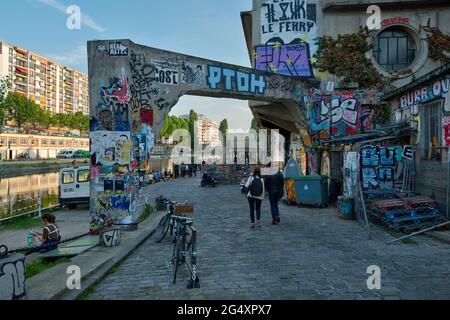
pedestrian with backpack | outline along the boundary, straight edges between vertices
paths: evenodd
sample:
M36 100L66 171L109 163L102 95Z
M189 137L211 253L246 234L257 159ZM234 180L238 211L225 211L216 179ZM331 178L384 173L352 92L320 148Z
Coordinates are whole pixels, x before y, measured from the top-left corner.
M261 205L264 198L265 190L264 182L261 176L261 171L259 167L256 167L252 175L248 179L242 191L247 194L249 204L250 212L251 224L250 228L261 228L261 222L260 224L261 214ZM256 211L256 226L255 223L255 209Z
M280 219L278 203L283 196L284 192L284 179L283 175L279 169L277 173L266 177L266 183L265 187L268 192L269 196L269 200L271 208L272 218L273 220L271 224L276 225L280 223Z

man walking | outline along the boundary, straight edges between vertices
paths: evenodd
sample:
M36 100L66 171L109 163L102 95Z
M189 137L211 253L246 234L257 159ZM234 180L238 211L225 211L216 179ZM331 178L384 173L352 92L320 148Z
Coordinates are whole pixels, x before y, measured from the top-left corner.
M280 223L280 219L278 203L283 196L284 190L284 178L280 169L276 174L272 175L266 177L265 182L266 180L266 189L269 195L269 200L271 208L272 218L273 218L272 225L276 225Z

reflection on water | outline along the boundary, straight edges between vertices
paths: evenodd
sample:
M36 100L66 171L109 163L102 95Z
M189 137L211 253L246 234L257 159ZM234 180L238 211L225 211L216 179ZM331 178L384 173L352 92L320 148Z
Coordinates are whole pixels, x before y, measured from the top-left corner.
M37 209L38 205L37 200L39 193L42 198L42 208L54 206L58 204L58 184L59 172L51 172L53 173L37 174L32 175L0 179L0 219L7 218Z

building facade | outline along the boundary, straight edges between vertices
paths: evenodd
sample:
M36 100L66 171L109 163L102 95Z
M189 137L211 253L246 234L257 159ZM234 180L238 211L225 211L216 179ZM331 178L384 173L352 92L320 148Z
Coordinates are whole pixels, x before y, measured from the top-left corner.
M43 108L54 113L74 113L80 111L84 114L89 114L88 75L78 71L61 65L51 60L30 51L0 41L0 77L7 77L11 80L12 86L11 90L24 96L30 99Z
M198 128L199 140L201 144L205 145L209 145L212 147L217 147L221 145L220 133L219 128L219 123L211 120L207 118L203 115L198 115Z
M300 134L307 158L307 174L323 173L330 176L330 190L332 194L350 194L345 185L354 185L357 178L365 190L378 190L387 184L397 186L404 177L405 156L409 161L412 153L415 163L412 176L417 191L428 196L433 194L441 208L448 207L448 147L447 134L449 121L447 117L449 82L448 60L450 47L440 59L438 45L450 34L450 2L445 0L369 0L365 1L351 0L253 0L253 11L240 13L242 21L250 59L254 68L297 78L314 79L318 81L314 91L299 93L299 104L309 120L309 127L300 127L298 119L287 120L281 115L272 115L266 103L251 102L250 106L256 119L265 127L278 127ZM315 55L318 51L318 39L323 36L329 36L335 39L340 35L357 33L360 27L370 26L374 15L366 13L370 5L377 5L381 13L380 25L372 29L367 40L372 48L365 54L379 75L383 76L389 83L382 89L365 88L356 83L345 84L335 75L315 68ZM294 91L297 89L280 87L280 90ZM365 159L369 155L373 155L373 159ZM298 127L292 131L292 124ZM388 118L381 120L383 114Z
M60 150L89 150L89 139L87 138L64 137L56 136L35 135L15 134L0 134L0 160L14 160L22 156L31 159L54 159Z

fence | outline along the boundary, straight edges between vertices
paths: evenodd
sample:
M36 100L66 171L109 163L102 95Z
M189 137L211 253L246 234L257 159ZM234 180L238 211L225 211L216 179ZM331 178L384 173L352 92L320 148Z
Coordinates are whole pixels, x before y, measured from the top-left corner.
M42 211L58 207L60 206L57 200L56 201L52 201L51 195L44 199L46 200L43 204L43 198L41 194L36 195L38 196L29 196L25 198L16 200L12 200L6 203L0 204L0 223L6 222L20 217L28 216L32 216L37 215L41 217Z

